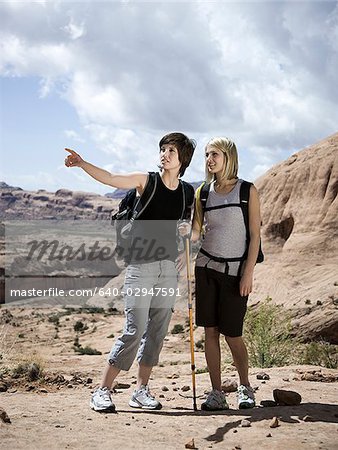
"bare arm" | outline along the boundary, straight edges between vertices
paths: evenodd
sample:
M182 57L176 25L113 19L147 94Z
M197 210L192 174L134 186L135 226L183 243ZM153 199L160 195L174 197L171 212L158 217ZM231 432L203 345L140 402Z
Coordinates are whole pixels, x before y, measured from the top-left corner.
M111 173L83 160L81 156L73 150L66 148L65 150L70 153L65 160L65 165L68 167L80 167L94 179L102 183L116 188L127 189L136 188L140 194L143 190L147 181L148 174L140 172L136 172L125 174L117 174Z
M194 214L193 213L192 227L191 240L194 242L198 241L200 239L202 227L203 223L202 224L201 221L203 222L203 216L202 218L201 216L201 212L197 210L196 204L195 203Z
M258 193L256 187L252 185L250 189L249 208L249 222L250 242L248 251L248 255L245 266L244 272L241 280L240 287L240 292L242 296L247 295L252 291L252 287L253 273L254 269L257 259L259 249L260 237L260 226L261 222L260 211L260 206Z

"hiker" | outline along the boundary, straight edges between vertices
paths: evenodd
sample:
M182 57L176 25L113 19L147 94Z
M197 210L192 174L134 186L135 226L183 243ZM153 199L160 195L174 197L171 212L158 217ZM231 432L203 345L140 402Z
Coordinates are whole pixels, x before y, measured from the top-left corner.
M195 268L196 290L196 325L205 327L205 353L212 389L206 400L200 407L204 410L221 410L228 409L225 395L221 388L221 366L220 335L223 335L231 351L233 359L239 375L240 384L238 388L238 408L251 408L255 406L254 392L250 385L248 377L248 353L242 337L243 323L247 307L247 301L253 287L253 273L260 247L260 210L258 194L255 186L238 178L238 158L236 146L230 139L219 137L210 140L205 148L205 161L206 182L197 189L195 199L195 208L192 229L192 240L197 241L201 236L203 221L205 225L201 248L197 256ZM249 203L248 208L248 231L240 205L241 185L248 186ZM203 206L201 195L206 191L207 199ZM249 235L249 245L246 244Z
M171 133L164 136L159 142L160 154L160 172L154 173L137 172L125 174L110 173L85 161L75 152L69 149L64 149L70 153L64 162L67 167L79 166L97 181L116 188L129 189L136 188L137 194L141 196L150 180L155 181L155 189L147 206L134 223L162 220L161 224L169 224L164 231L159 227L158 237L161 232L171 250L161 256L159 252L149 260L131 256L125 273L124 295L126 320L122 335L118 338L109 355L100 387L92 394L90 405L93 410L100 412L114 412L115 408L110 393L111 386L121 370L128 371L137 355L138 367L137 384L129 402L130 407L146 409L160 409L162 406L149 391L148 383L153 367L158 364L159 356L172 314L175 296L167 294L177 287L177 270L175 266L177 255L177 221L182 217L190 220L191 209L194 199L194 190L192 186L180 180L190 163L196 145L195 141L180 133ZM136 291L143 293L137 297Z

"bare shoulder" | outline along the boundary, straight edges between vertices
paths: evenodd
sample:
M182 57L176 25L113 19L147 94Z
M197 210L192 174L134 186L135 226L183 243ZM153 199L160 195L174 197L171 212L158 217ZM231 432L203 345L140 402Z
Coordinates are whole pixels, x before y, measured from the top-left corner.
M258 195L258 191L255 185L253 184L251 184L250 189L250 195L252 194L257 197L258 197L259 193Z

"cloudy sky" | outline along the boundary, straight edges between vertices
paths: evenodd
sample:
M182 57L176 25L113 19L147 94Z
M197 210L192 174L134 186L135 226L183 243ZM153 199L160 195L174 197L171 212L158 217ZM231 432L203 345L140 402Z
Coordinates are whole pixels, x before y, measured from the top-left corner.
M68 169L63 166L65 145L75 149L88 161L112 171L156 170L159 139L168 131L182 131L197 140L198 146L192 163L185 176L189 182L203 179L204 165L203 158L204 144L215 135L229 136L237 143L240 159L240 176L253 181L271 166L310 144L338 131L338 4L330 1L209 2L69 1L10 2L2 1L0 7L1 159L0 179L10 184L33 190L42 188L52 191L62 187L104 193L112 190L93 181L79 169Z

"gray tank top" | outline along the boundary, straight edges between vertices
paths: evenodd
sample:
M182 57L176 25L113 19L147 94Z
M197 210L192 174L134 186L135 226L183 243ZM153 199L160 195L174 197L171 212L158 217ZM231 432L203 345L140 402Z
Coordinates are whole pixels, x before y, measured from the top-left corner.
M205 236L202 242L202 248L212 255L217 257L230 258L242 257L246 249L246 230L242 211L240 207L240 187L243 180L239 179L232 191L227 194L219 194L215 192L213 181L211 184L206 206L210 207L228 204L237 204L238 206L231 206L205 212L205 218L206 225L205 232ZM221 272L225 272L226 267L225 263L216 262L199 252L196 261L196 266L206 266L211 269ZM237 276L240 262L228 262L229 266L229 270L228 275Z

